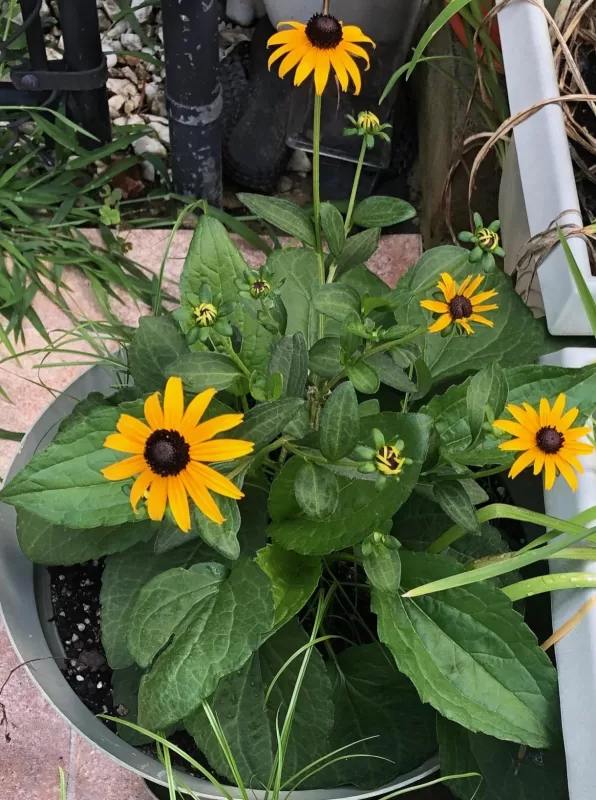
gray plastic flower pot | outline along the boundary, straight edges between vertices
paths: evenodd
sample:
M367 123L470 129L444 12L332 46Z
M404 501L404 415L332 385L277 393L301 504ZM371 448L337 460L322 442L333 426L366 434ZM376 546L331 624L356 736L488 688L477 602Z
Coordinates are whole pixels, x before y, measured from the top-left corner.
M508 273L517 272L517 287L533 309L545 312L549 331L555 335L589 335L591 330L561 247L557 244L536 271L535 262L519 264L519 257L529 239L551 229L555 223L577 227L583 224L561 104L554 103L545 106L515 127L502 178L499 207L506 257L505 268ZM549 99L559 97L548 25L542 10L529 0L511 0L498 15L511 115L515 115ZM592 293L596 298L596 277L592 276L585 241L572 237L570 246Z
M29 662L26 668L44 696L61 715L85 738L119 763L149 781L165 786L167 782L164 770L160 762L123 741L92 714L72 690L60 670L61 646L54 627L49 621L50 611L47 604L47 570L31 563L20 550L16 534L16 513L12 507L0 503L0 609L10 638L21 662ZM115 382L115 373L101 367L93 367L78 378L42 414L23 440L19 451L5 476L8 481L25 466L36 452L46 446L53 438L61 421L70 413L76 403L93 392L110 393ZM373 791L363 791L350 786L328 790L301 791L293 793L295 800L361 800L411 785L438 770L438 760L431 759L417 769L394 780L389 786ZM191 790L207 800L222 797L206 780L184 775L183 779ZM253 791L255 800L263 800L263 791ZM238 792L234 787L226 787L233 797Z
M596 607L592 607L572 631L566 634L555 646L568 777L569 800L593 800L596 795L596 761L593 750L596 733ZM585 470L579 477L578 489L574 493L563 479L558 478L552 490L544 493L546 514L567 519L596 506L596 453L581 459ZM596 596L596 591L591 589L554 591L551 596L553 630L558 630L577 613L587 601ZM542 358L541 363L552 366L579 368L596 362L596 348L567 348ZM577 572L596 573L596 557L594 561L554 560L550 562L551 572ZM585 523L589 528L596 524L596 512L593 521Z

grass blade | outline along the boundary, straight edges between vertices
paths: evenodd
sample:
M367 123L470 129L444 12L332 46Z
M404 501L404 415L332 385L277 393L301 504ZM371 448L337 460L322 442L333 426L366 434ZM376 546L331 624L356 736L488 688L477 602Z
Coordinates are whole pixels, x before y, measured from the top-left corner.
M579 295L591 328L594 335L596 338L596 301L593 297L568 243L565 234L561 228L557 226L558 236L563 249L573 278Z
M431 40L445 24L463 8L471 2L471 0L452 0L435 18L424 33L415 49L406 77L409 78L414 69L420 60L421 56Z

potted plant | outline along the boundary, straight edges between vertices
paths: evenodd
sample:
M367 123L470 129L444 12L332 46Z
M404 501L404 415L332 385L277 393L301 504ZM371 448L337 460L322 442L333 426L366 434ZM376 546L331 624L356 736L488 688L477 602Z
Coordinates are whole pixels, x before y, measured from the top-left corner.
M53 590L55 607L66 568L75 568L91 604L101 602L101 642L94 639L94 621L79 623L98 657L108 657L104 673L118 696L117 715L173 737L185 729L208 764L225 778L259 791L273 768L280 724L294 711L294 732L279 785L289 790L314 760L323 768L305 784L321 798L366 797L407 785L436 769L437 739L443 775L479 772L484 783L469 778L450 785L457 797L518 797L539 785L542 797L560 798L565 786L555 669L513 602L537 591L516 577L515 569L556 555L591 532L577 524L489 500L478 480L510 468L513 478L532 463L550 488L558 471L572 485L592 444L581 440L593 402L596 365L577 370L533 364L546 347L545 333L494 262L500 251L497 224L479 225L464 238L474 246L431 249L392 291L362 266L377 248L381 229L414 215L411 206L391 197L356 198L364 154L388 133L371 111L350 120L345 133L360 137L361 154L346 215L319 197L319 145L321 97L333 66L343 91L360 78L354 57L371 40L324 14L307 34L298 23L270 39L281 68L315 84L312 214L285 200L242 194L242 202L258 217L294 237L298 245L272 250L262 270L250 271L219 220L206 213L200 220L180 280L180 306L170 314L142 318L125 358L87 372L47 410L27 436L1 493L0 598L9 634L35 680L72 724L110 754L153 781L166 782L163 766L141 741L134 748L97 718L69 687L59 667L78 675L90 657L69 656L76 634L64 638L44 603ZM491 520L523 518L564 533L512 553ZM233 747L239 772L230 769L206 716L209 705ZM182 777L202 797L219 797L201 777ZM298 669L306 702L292 705ZM310 647L308 664L292 657ZM66 592L64 615L77 599ZM323 616L317 598L322 587L326 598ZM47 566L58 566L49 588Z

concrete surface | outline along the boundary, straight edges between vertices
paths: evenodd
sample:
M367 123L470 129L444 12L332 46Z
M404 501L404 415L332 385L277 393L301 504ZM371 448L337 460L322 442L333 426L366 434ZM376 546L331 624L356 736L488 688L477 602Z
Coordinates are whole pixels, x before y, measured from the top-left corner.
M0 724L0 800L59 800L58 766L62 766L68 776L68 800L149 800L150 796L142 780L110 760L76 734L43 699L24 669L20 668L0 619L0 700L6 712L5 725ZM66 365L48 369L39 369L40 354L30 354L22 357L20 366L13 362L0 364L0 384L12 399L12 405L0 399L0 428L25 432L51 400L52 394L60 391L72 381L84 367ZM385 237L379 250L369 267L392 285L420 256L420 238L413 235ZM130 232L131 257L152 271L158 272L169 234L164 230ZM102 318L90 290L79 275L67 270L64 276L72 289L71 302L73 310L92 319ZM171 249L166 274L170 281L177 279L192 235L191 231L179 231ZM34 305L49 331L71 328L68 320L50 301L40 296ZM114 309L125 323L134 325L140 314L147 312L128 301ZM0 476L4 475L18 444L0 440ZM26 328L26 349L44 347L41 338L29 324ZM262 262L262 255L239 244L248 262L254 266ZM431 800L431 795L412 795L419 800ZM441 793L432 795L432 800L446 796ZM0 704L0 722L3 709Z

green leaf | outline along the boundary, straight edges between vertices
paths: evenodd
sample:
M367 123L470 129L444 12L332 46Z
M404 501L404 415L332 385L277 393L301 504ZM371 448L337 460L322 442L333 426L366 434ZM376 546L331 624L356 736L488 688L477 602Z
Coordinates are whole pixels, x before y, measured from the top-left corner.
M238 533L240 529L241 519L238 502L230 498L218 496L217 504L224 517L224 522L220 524L212 521L201 512L196 506L193 510L193 518L199 533L204 542L225 558L234 561L240 556L240 544L238 540Z
M369 583L377 589L390 595L399 595L401 584L401 559L398 547L388 547L382 542L371 541L375 535L364 544L370 545L366 551L363 546L363 563Z
M374 427L382 430L387 439L398 437L404 440L406 454L414 463L405 466L399 482L391 481L379 492L374 480L364 480L354 469L354 478L336 475L340 492L338 505L334 513L323 521L310 520L300 509L294 495L294 486L296 474L302 463L301 459L293 458L288 461L272 485L269 497L269 511L272 521L267 533L284 548L305 554L327 554L358 543L392 517L410 494L418 479L421 467L427 452L431 429L430 420L420 414L400 414L386 412L377 416L369 416L360 420L360 439L365 441Z
M294 490L297 502L301 509L309 518L319 520L328 518L336 509L339 498L339 490L335 475L326 468L310 462L305 462L297 473Z
M262 447L276 439L286 427L304 407L304 400L296 397L287 397L279 400L259 404L255 406L246 413L242 424L234 430L234 437L254 442L256 450Z
M276 723L282 728L303 659L299 657L290 662L278 678L266 703L267 691L275 676L295 653L309 641L297 620L291 620L265 642L238 673L223 677L209 702L221 725L245 785L249 788L260 788L268 783L277 748ZM314 649L304 676L283 763L283 779L287 779L329 751L328 738L333 722L333 703L331 697L331 686L321 655ZM202 708L185 720L186 727L217 772L232 780L233 776L205 715Z
M283 428L283 433L290 438L295 439L302 439L310 432L311 428L309 409L305 403L298 411L294 418Z
M508 390L507 378L504 371L497 362L493 362L473 376L469 382L466 399L467 405L467 414L473 445L480 436L486 416L486 409L489 405L493 415L493 419L499 417L503 411L507 400Z
M344 323L352 319L358 320L360 315L361 301L360 296L357 291L348 285L344 284L326 284L318 289L313 299L314 305L318 312L336 321Z
M115 553L124 551L140 542L148 541L154 534L157 526L149 520L127 523L122 525L102 527L91 529L69 528L48 522L25 510L19 510L17 517L17 537L21 548L28 559L37 564L69 566L82 563Z
M135 384L142 392L151 392L162 390L166 381L164 370L181 356L188 353L189 349L184 336L171 316L164 316L155 317L141 317L138 328L135 332L128 353L128 365Z
M381 382L403 393L415 393L417 390L417 386L408 376L403 369L397 366L391 357L385 353L379 353L367 358L367 362L376 369L379 374Z
M33 514L49 522L71 528L91 528L120 525L135 520L128 495L123 489L131 481L108 481L102 476L101 469L123 458L123 454L104 447L105 436L115 432L120 414L124 412L137 417L142 417L143 404L140 400L115 406L98 406L86 416L79 416L72 424L60 431L55 440L44 450L36 454L22 471L5 486L0 494L2 501Z
M494 327L474 323L474 335L468 335L450 331L445 337L438 333L426 333L420 340L423 344L423 359L428 367L435 383L476 371L493 362L497 362L503 367L534 362L544 349L545 333L543 324L535 318L515 291L511 279L499 269L487 274L478 292L494 289L499 293L494 299L499 309L486 312ZM436 282L439 276L436 272L455 272L454 278L460 284L468 274L477 275L479 270L467 261L456 267L459 248L445 247L429 251L398 283L390 298L400 323L427 327L433 315L420 307L421 300L430 299L437 293Z
M308 213L290 201L278 198L246 193L238 193L238 199L254 214L306 244L314 248L316 244L314 225Z
M322 229L328 244L330 251L336 260L340 258L346 240L346 236L343 217L337 208L331 203L326 202L322 204L320 209Z
M103 574L100 598L102 613L101 619L102 643L109 663L112 669L121 669L132 665L133 659L128 648L127 638L131 614L141 589L152 578L160 573L175 567L187 567L204 560L208 560L212 552L199 540L194 540L183 546L162 555L155 555L152 542L138 544L122 553L108 556Z
M338 461L351 452L358 443L360 430L358 404L356 393L352 384L347 381L338 386L329 397L321 413L319 432L319 448L326 459L332 462Z
M557 224L558 237L562 247L579 296L594 336L596 336L596 303L588 286L586 280L579 267L565 235L565 234Z
M166 376L177 376L181 378L187 392L198 393L208 388L214 388L218 390L226 389L244 375L232 360L226 355L215 352L194 352L181 357L169 365L166 370Z
M286 550L275 544L269 544L258 552L256 560L259 565L271 580L273 589L273 597L275 609L275 627L279 628L298 614L309 600L317 587L321 576L321 558L314 556L305 556Z
M378 248L380 236L380 228L371 228L348 238L340 258L338 261L336 275L342 275L351 269L367 262L374 254Z
M190 293L198 295L202 285L207 284L214 295L221 295L222 302L237 302L238 292L235 281L243 279L248 266L230 237L223 224L211 216L203 214L197 224L180 278L180 294L183 299ZM242 330L244 313L239 305L227 319Z
M380 228L395 225L408 220L416 216L416 211L414 207L405 201L393 197L383 196L372 196L365 199L358 204L355 210L353 219L354 223L363 228Z
M309 352L309 367L312 372L317 375L324 378L332 378L339 374L343 369L340 359L341 351L341 344L339 338L333 337L325 337L316 342L311 348Z
M302 333L298 332L291 336L285 335L273 346L268 367L268 377L279 371L283 377L283 396L288 397L295 397L302 398L305 392L308 373L308 354L306 341Z
M543 800L561 800L567 792L565 755L562 748L544 750L522 749L516 743L502 741L482 734L474 734L446 719L439 717L437 722L440 750L441 773L453 775L476 771L482 775L482 782L477 778L448 781L447 785L454 796L463 800Z
M273 334L267 330L254 318L247 312L245 312L241 328L242 334L242 341L239 356L249 371L256 371L260 374L264 374L270 351L275 338Z
M480 533L480 526L476 518L476 514L475 509L465 489L459 481L455 480L441 480L434 483L434 497L443 510L454 523L462 526L465 531L472 533Z
M285 333L290 336L301 331L310 347L318 338L318 315L312 301L315 292L319 285L317 257L315 251L304 248L294 248L283 250L275 250L267 260L267 264L274 274L276 283L282 283L279 293L287 311L287 323Z
M347 374L355 389L364 394L374 394L379 390L380 384L380 376L378 370L363 357L353 364L346 367Z
M364 418L364 417L377 415L381 412L379 401L376 399L370 399L359 404L358 409L360 419Z
M126 714L118 714L128 722L137 723L138 709L138 692L140 681L144 672L141 668L134 664L126 668L114 670L111 678L114 709L126 709ZM118 736L128 743L136 747L148 744L152 741L149 737L124 725L117 725Z
M157 654L175 634L189 612L199 603L217 592L221 583L227 576L228 570L219 563L201 563L192 565L189 569L174 568L161 573L150 580L141 588L128 621L128 648L131 655L141 667L146 668Z
M581 369L527 365L505 370L509 391L506 402L520 405L525 401L537 409L541 397L546 397L552 405L559 393L566 393L568 407L579 407L581 415L589 415L593 410L596 391L596 365L590 365ZM435 396L421 411L434 418L443 451L451 458L463 457L464 451L468 451L472 442L467 413L467 399L469 380L462 384L450 387L444 394ZM480 446L465 454L466 463L482 465L490 463L507 465L512 462L515 454L498 450L498 443L506 440L487 433Z
M20 432L12 431L0 428L0 440L19 442L24 438L25 434Z
M273 626L274 614L271 584L270 580L255 562L241 559L233 569L228 579L221 584L218 594L204 601L188 618L185 629L155 660L150 670L142 680L139 695L139 720L141 725L151 730L159 730L169 726L189 715L214 692L221 678L240 669L260 645Z
M534 635L503 593L489 584L485 583L412 600L372 589L372 607L377 616L379 638L391 650L399 669L411 679L424 702L428 702L442 714L470 730L536 747L549 747L557 742L559 722L556 672L547 656L539 647ZM402 551L402 583L405 588L459 572L462 568L450 559L439 556Z
M374 789L387 784L398 776L406 774L418 767L436 752L436 715L431 707L421 702L412 683L397 670L390 653L377 643L347 648L337 656L337 667L329 666L333 684L333 700L335 708L335 720L329 743L329 751L358 742L343 752L347 754L357 753L367 757L349 758L332 767L335 781L326 781L325 785L340 785L346 782L367 789ZM329 770L322 774L327 778Z

